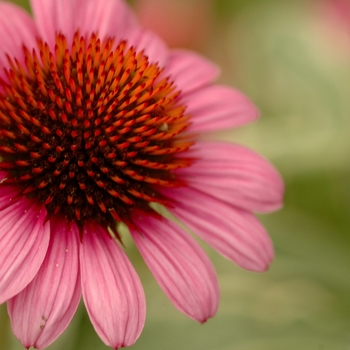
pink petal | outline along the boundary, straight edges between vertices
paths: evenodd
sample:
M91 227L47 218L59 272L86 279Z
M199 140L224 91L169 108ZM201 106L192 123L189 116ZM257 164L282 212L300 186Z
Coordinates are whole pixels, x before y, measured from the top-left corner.
M118 0L31 0L32 9L41 35L49 44L52 48L56 32L62 32L68 39L69 44L75 32L79 30L82 35L89 35L93 32L97 33L101 38L108 36L114 37L118 42L121 38L126 39L129 31L136 26L136 21L126 2Z
M163 290L177 308L190 317L200 322L204 322L210 317L214 316L217 310L219 299L219 289L216 274L214 268L206 255L195 240L175 224L166 220L159 220L149 217L142 216L133 218L137 226L137 230L130 230L135 243L149 268L157 281Z
M245 269L256 271L263 271L267 269L274 256L272 243L264 228L256 218L249 212L234 207L226 203L212 197L189 187L184 188L168 189L162 192L175 201L174 206L168 209L188 226L191 230L224 256L232 260Z
M45 348L53 342L66 328L69 324L79 304L81 293L79 265L79 232L76 224L72 223L70 225L62 218L54 218L51 222L51 238L45 259L33 281L22 291L17 295L8 301L8 310L10 317L13 331L16 336L26 348L32 346L39 350Z
M3 181L7 176L7 172L5 171L0 171L0 184L2 180Z
M195 163L189 167L177 170L177 174L187 181L190 186L221 200L233 205L250 211L259 212L268 212L276 210L282 206L284 187L283 180L276 170L265 159L254 152L242 146L223 142L197 142L196 147L189 151L186 155L198 159Z
M220 71L217 66L201 56L186 50L174 50L170 52L169 59L166 65L165 75L170 75L178 89L182 90L182 93L186 93L199 88L208 84L218 77Z
M0 212L0 304L17 294L31 282L38 271L43 261L47 251L50 235L50 229L49 224L43 224L47 213L44 208L39 210L35 208L32 201L23 198Z
M37 31L34 23L31 17L21 7L5 2L0 2L0 36L1 40L0 51L0 75L3 75L2 67L9 67L6 55L7 54L12 58L17 58L19 62L23 63L24 54L23 56L22 44L25 44L30 49L36 46L36 41Z
M186 111L191 117L191 124L187 130L195 133L210 132L225 129L234 128L250 122L258 118L259 113L253 104L249 101L247 97L238 91L228 87L216 85L206 87L187 94L182 99L182 103L188 107Z
M81 265L83 298L92 323L96 331L104 343L116 349L120 347L129 346L135 342L141 333L145 320L146 313L144 292L140 281L134 269L126 256L114 239L110 237L108 232L97 226L90 225L85 225L82 239L80 261Z
M143 50L145 55L149 57L148 58L150 63L158 63L159 66L163 68L166 64L168 59L168 49L165 43L156 35L149 31L141 29L137 29L128 35L128 44L134 47L139 52Z
M55 36L57 32L62 32L67 38L69 45L71 42L74 34L78 29L80 33L85 36L89 35L93 32L97 33L100 38L109 37L113 37L117 44L122 40L127 40L128 44L135 47L139 51L144 50L145 54L149 57L150 62L157 62L162 66L166 63L168 51L166 46L162 40L154 34L139 27L135 18L129 6L121 0L31 0L33 11L40 34L45 41L53 48L55 40Z
M55 35L62 32L67 38L69 43L70 43L76 28L74 24L78 13L77 0L62 0L58 1L52 0L30 0L32 10L41 39L48 43L52 50L54 46L55 40Z
M9 206L13 203L13 201L20 192L20 189L17 187L4 185L0 185L0 210L2 210Z

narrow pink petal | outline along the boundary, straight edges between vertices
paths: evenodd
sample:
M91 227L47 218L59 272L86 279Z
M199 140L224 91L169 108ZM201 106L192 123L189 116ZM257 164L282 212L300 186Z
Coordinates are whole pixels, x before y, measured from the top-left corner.
M170 75L178 90L179 88L184 93L190 92L208 84L218 77L220 72L219 67L201 56L186 50L172 50L170 52L169 59L166 65L165 75Z
M120 347L129 346L135 342L141 333L145 321L146 307L143 289L139 278L127 257L115 240L110 237L108 232L99 227L89 224L84 226L84 231L82 240L80 257L82 280L82 291L85 304L92 323L97 333L104 343L116 349Z
M189 126L188 131L197 133L206 132L210 132L224 129L233 128L246 124L258 118L259 113L253 104L249 101L247 97L235 89L223 86L215 85L200 89L185 95L182 100L183 104L188 106L186 113L192 116L190 120L192 124Z
M133 218L137 226L137 230L131 230L131 234L140 252L149 268L162 289L178 309L190 317L200 322L204 322L215 314L217 310L219 299L219 289L216 274L214 268L206 255L196 241L180 228L172 222L165 220L159 220L149 217L142 216Z
M8 311L10 316L12 328L15 335L21 342L26 349L32 346L39 350L46 348L66 329L74 315L79 304L81 293L79 261L79 232L75 223L68 224L63 218L55 218L51 220L51 237L46 257L41 267L32 282L22 291L17 295L8 301Z
M170 211L186 224L191 230L224 256L232 260L244 269L255 271L263 271L267 269L274 256L272 243L264 228L256 218L249 212L234 207L189 187L184 188L170 189L163 191L168 197L176 201Z
M24 44L30 49L36 46L36 41L37 31L34 23L31 17L21 8L7 2L0 2L0 36L1 40L0 51L0 75L4 74L3 73L2 67L9 67L6 55L7 54L12 58L16 57L22 64L24 57L22 47Z
M251 211L258 212L269 212L279 209L282 205L284 189L283 181L281 177L271 164L262 157L245 147L234 144L222 142L197 142L196 147L189 151L186 155L198 159L194 164L187 168L177 170L177 174L186 180L192 187L235 206Z
M0 304L17 294L32 281L34 277L37 273L43 261L47 251L50 235L50 229L49 224L44 224L46 213L44 208L40 210L35 209L32 201L23 198L0 212Z
M79 30L82 35L89 35L93 32L97 33L101 38L108 36L113 37L117 40L126 39L129 31L136 27L136 21L131 11L126 3L120 0L31 0L32 9L41 35L49 44L52 47L57 32L62 32L68 39L69 44L75 32Z

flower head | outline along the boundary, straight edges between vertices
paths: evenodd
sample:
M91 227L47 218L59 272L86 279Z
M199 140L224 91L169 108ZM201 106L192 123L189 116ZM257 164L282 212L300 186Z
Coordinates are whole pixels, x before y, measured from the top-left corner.
M266 270L273 256L272 245L267 233L251 212L267 212L280 208L283 185L278 173L262 158L244 147L223 142L201 141L198 136L214 130L236 127L257 118L258 112L245 96L230 88L211 84L219 72L213 64L191 52L168 50L161 40L140 28L126 4L120 0L31 0L34 18L14 5L0 2L0 154L0 303L7 301L13 331L25 347L45 348L61 334L71 321L82 295L93 326L102 340L115 349L133 344L141 332L145 319L145 298L139 278L120 246L119 222L127 225L136 245L159 284L177 308L197 321L203 322L216 313L219 294L214 268L195 240L174 222L163 217L153 204L165 207L191 230L221 253L244 268L257 271Z

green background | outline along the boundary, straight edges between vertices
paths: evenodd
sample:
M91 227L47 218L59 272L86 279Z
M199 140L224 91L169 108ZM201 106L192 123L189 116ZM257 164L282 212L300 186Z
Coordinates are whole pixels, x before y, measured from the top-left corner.
M221 286L221 303L216 317L201 325L185 317L174 308L158 287L131 243L127 240L127 252L143 282L147 299L147 318L144 331L132 350L150 349L225 350L350 350L350 282L349 278L350 180L349 150L350 146L350 62L344 49L325 36L321 24L325 22L319 10L320 1L276 0L212 0L211 28L199 50L222 67L221 82L237 87L249 95L261 111L262 117L258 122L238 130L222 133L216 137L245 144L264 154L282 172L286 185L285 205L282 211L261 217L275 244L276 257L269 271L263 274L245 272L220 256L208 247L204 246L216 268ZM75 350L107 349L94 332L82 304L69 328L49 349ZM11 332L5 305L0 305L0 350L23 349ZM29 9L27 1L16 0L21 4Z

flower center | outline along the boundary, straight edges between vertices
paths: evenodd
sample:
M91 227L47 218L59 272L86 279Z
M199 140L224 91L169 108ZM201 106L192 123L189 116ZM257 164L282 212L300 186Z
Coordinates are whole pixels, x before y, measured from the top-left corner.
M138 52L123 41L117 44L110 38L100 41L94 33L87 39L76 33L71 48L62 34L57 35L54 53L43 41L38 41L38 49L31 52L24 47L24 65L16 59L8 58L11 69L4 69L0 83L0 168L9 174L2 184L19 186L21 194L36 199L47 208L48 218L59 213L64 215L68 221L74 221L81 225L88 219L96 220L103 226L110 227L117 221L130 222L130 212L135 209L152 214L150 202L166 204L168 200L157 191L158 186L175 187L184 185L171 171L177 168L189 166L191 160L176 156L190 147L193 142L180 134L188 126L188 118L185 114L185 106L180 105L180 93L163 73L158 64L151 64L142 51Z

